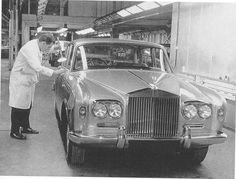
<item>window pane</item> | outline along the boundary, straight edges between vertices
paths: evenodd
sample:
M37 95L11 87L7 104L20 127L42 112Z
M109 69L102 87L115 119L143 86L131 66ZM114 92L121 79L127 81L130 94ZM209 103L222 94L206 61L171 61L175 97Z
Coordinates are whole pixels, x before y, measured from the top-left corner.
M81 70L83 66L82 65L82 61L81 52L79 48L80 47L78 47L75 52L75 58L74 62L75 60L73 70Z
M160 58L164 56L160 54L163 52L160 48L149 46L134 44L125 44L119 43L112 44L104 43L98 44L92 44L86 45L84 46L86 58L87 60L88 69L105 68L123 68L153 70L162 70L167 68L161 66L166 64L162 62Z

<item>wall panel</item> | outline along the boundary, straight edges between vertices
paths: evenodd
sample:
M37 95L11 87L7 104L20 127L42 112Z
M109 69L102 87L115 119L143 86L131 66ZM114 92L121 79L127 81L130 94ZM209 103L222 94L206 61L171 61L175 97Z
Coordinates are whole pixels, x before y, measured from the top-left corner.
M223 78L228 75L231 81L236 81L236 32L236 4L228 3L186 3L182 2L177 10L177 5L173 11L174 20L178 20L178 22L172 23L174 29L176 30L178 25L178 32L176 32L177 40L172 41L172 52L176 47L178 48L176 58L172 54L171 59L175 61L177 71L197 74L215 78ZM175 18L178 14L175 11L179 11L179 17Z
M73 16L96 17L97 15L97 2L95 1L79 1L69 0L68 3L68 16L72 16L73 18Z
M129 7L130 6L139 3L135 1L88 1L72 0L68 0L68 16L80 16L99 17L104 16L113 12L121 9L125 7Z

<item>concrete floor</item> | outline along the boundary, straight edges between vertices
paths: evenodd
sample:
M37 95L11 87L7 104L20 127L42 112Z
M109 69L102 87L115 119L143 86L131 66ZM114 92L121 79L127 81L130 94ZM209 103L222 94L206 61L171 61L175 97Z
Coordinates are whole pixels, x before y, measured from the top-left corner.
M67 176L71 174L71 170L67 166L64 156L64 151L57 126L57 123L55 117L52 117L53 109L53 93L50 88L50 83L53 83L48 79L42 80L43 82L37 85L35 100L36 101L31 111L30 117L31 127L39 130L40 134L36 135L27 135L27 140L24 141L11 139L9 136L10 128L10 109L8 105L8 94L9 72L5 71L5 73L2 73L1 90L1 112L0 139L0 174L15 175L20 175L24 176L31 175L35 176L48 175L56 175L60 176L67 175ZM2 63L2 69L5 68L7 69L7 64ZM42 95L45 99L50 99L47 101L41 99Z
M9 138L10 126L10 109L8 105L8 93L9 73L6 60L2 60L1 82L0 131L0 176L77 176L100 177L176 177L193 178L197 177L210 178L225 178L229 179L234 178L234 147L235 135L233 130L225 130L229 137L225 144L216 145L211 147L207 156L202 165L196 167L180 164L172 157L155 159L155 157L151 160L144 159L145 156L124 157L113 153L98 153L90 157L90 163L86 166L81 168L67 165L65 158L65 153L58 129L53 106L54 95L51 89L52 80L46 77L42 77L40 82L37 86L34 105L31 111L31 127L40 131L39 135L27 135L28 140L24 141L17 140ZM144 161L139 159L143 157ZM157 164L153 163L158 160Z

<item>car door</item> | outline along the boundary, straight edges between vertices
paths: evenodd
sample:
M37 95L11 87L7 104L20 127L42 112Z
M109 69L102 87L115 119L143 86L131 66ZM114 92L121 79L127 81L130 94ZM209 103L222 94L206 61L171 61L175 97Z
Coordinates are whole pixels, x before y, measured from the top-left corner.
M74 46L75 45L71 44L68 49L68 51L66 57L67 60L66 61L62 63L62 66L68 70L66 72L59 75L57 77L55 80L55 96L56 106L59 111L59 115L61 111L60 111L62 104L64 100L64 99L68 98L68 94L70 89L69 84L67 81L67 77L70 72L71 68L72 59L73 59Z
M68 113L67 114L69 115L74 106L75 102L76 93L75 90L78 86L77 85L77 77L78 71L82 70L83 68L82 58L81 51L81 47L77 46L78 47L73 47L72 57L71 57L69 62L68 60L68 67L66 68L70 69L65 73L61 75L61 82L62 86L61 93L62 102L64 102L65 106L66 109ZM71 127L73 127L73 121L70 122Z

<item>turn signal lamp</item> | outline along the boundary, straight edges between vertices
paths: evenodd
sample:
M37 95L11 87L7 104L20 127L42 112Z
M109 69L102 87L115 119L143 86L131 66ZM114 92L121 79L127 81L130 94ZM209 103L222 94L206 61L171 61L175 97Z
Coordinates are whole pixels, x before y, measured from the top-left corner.
M220 107L217 111L217 117L220 122L222 122L224 120L225 116L225 111L223 107Z
M79 110L79 113L81 116L85 116L86 114L86 107L82 106L81 106Z

